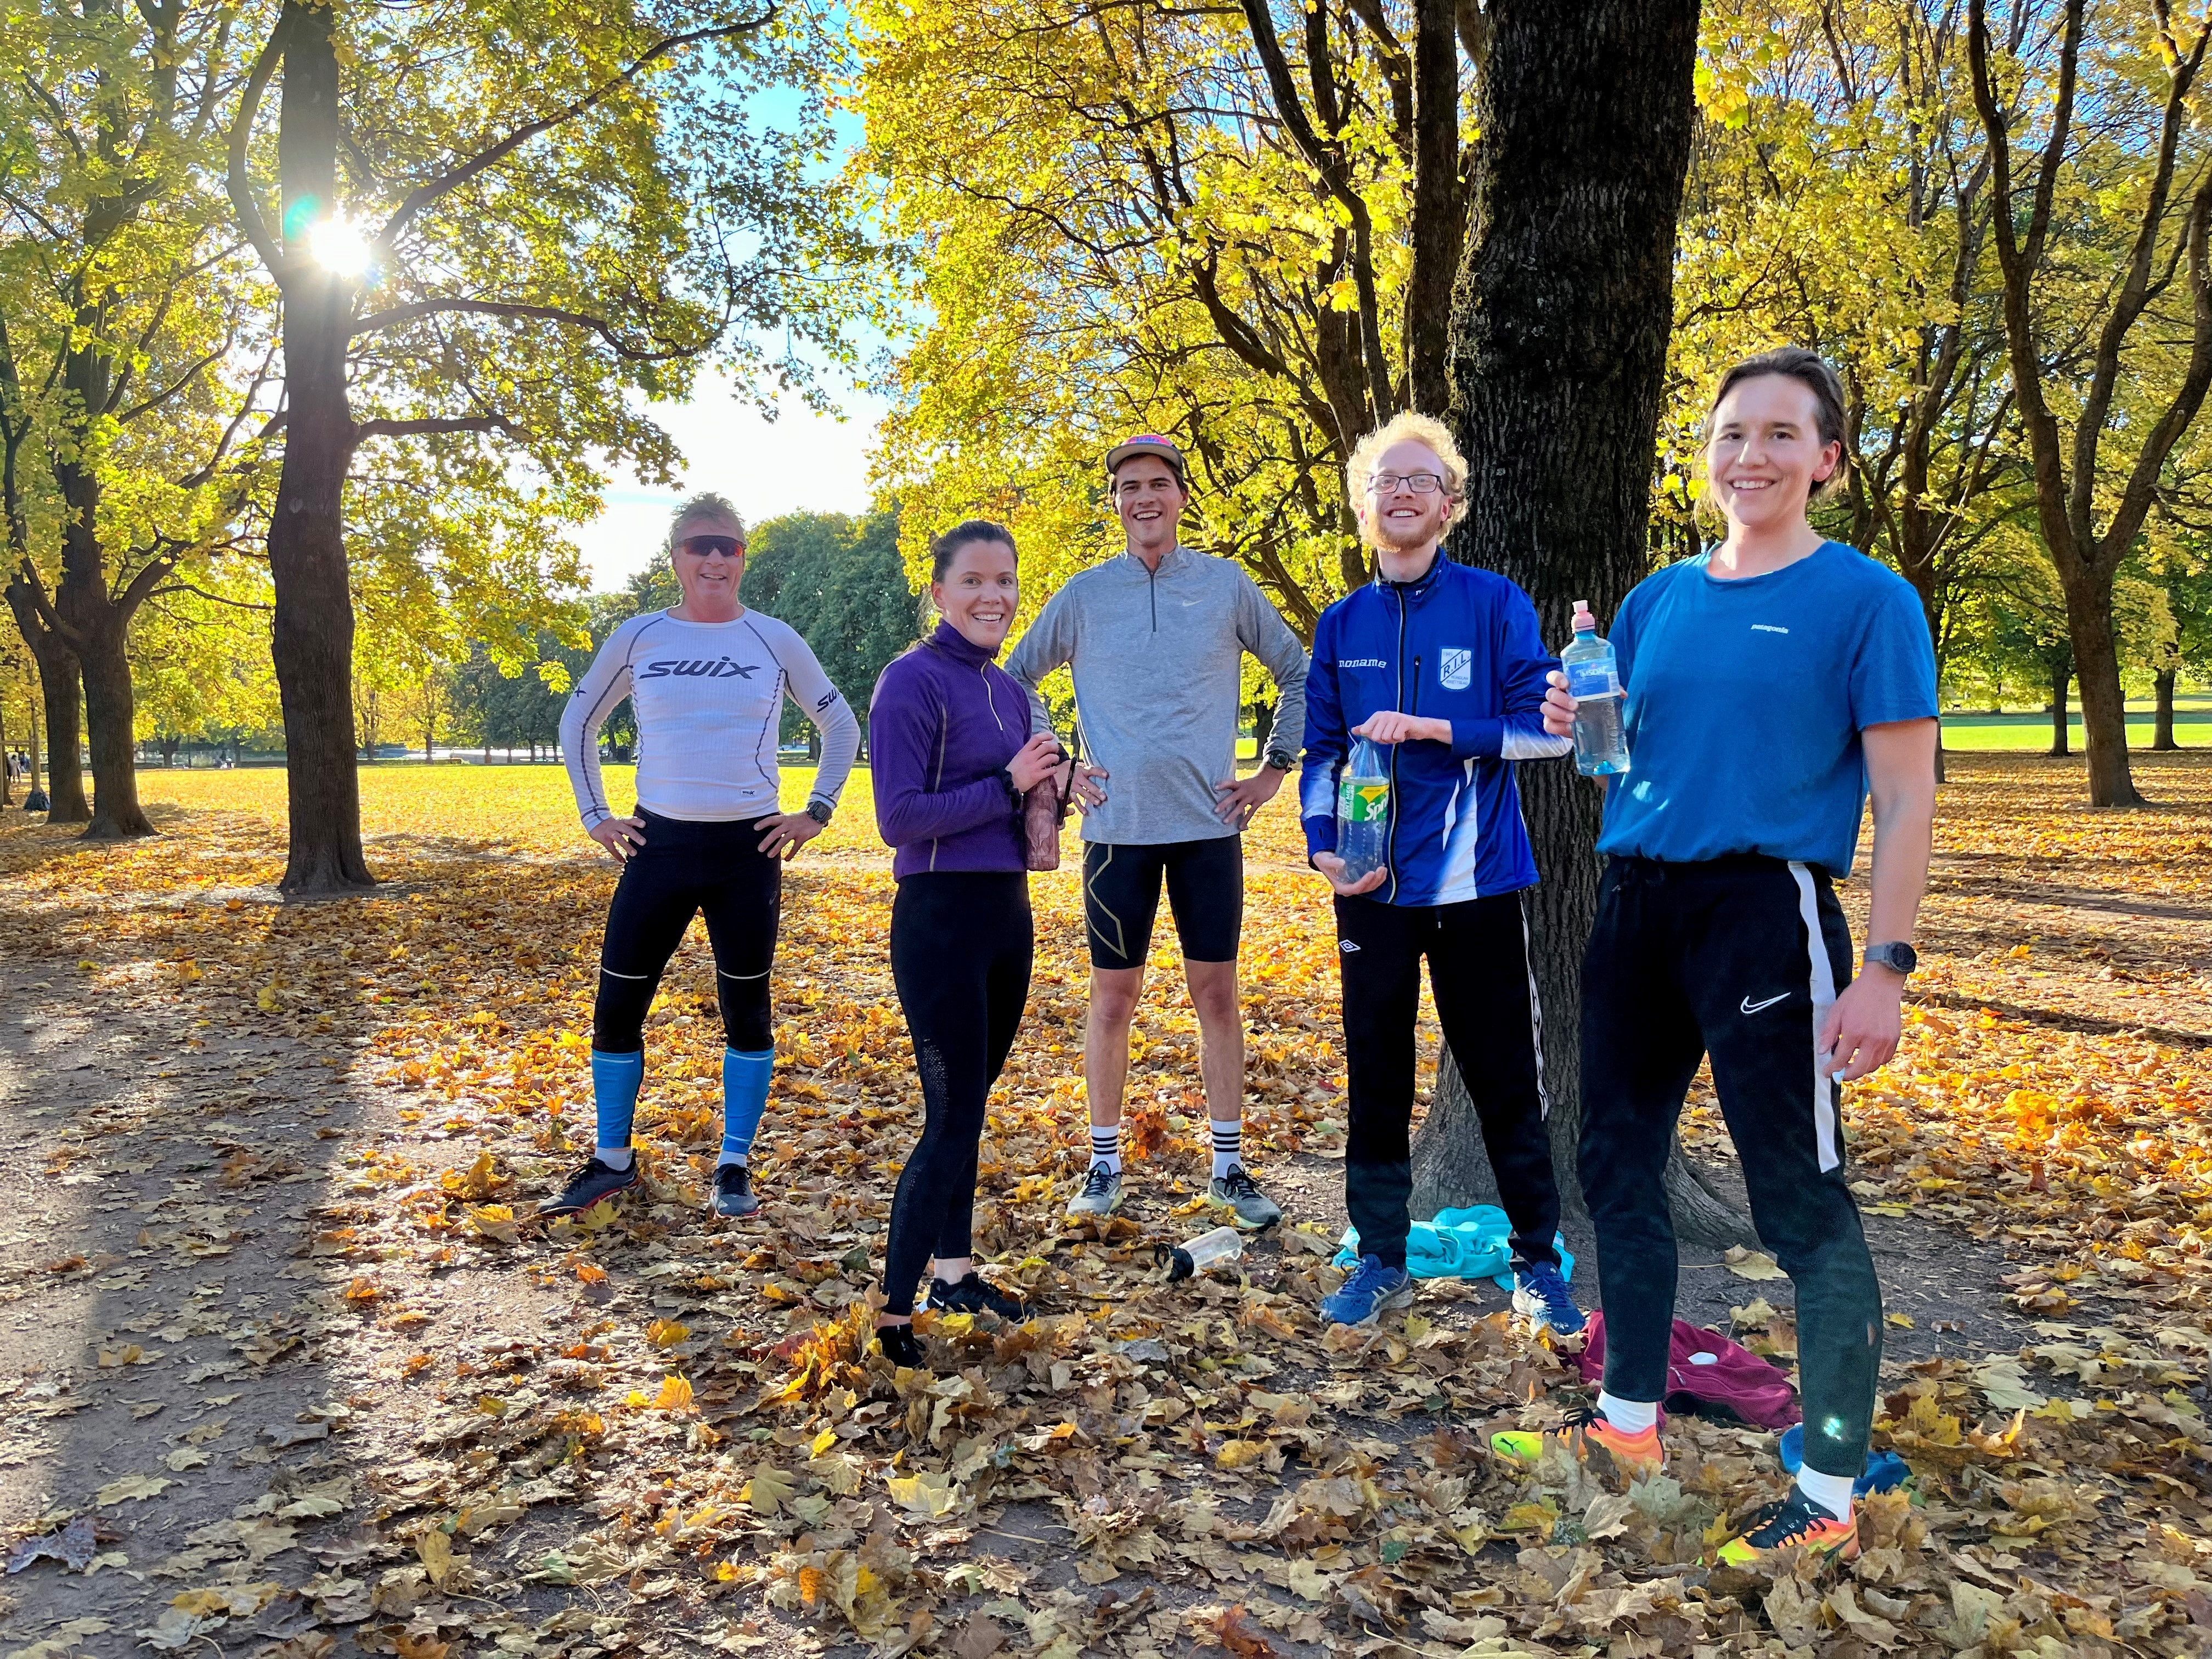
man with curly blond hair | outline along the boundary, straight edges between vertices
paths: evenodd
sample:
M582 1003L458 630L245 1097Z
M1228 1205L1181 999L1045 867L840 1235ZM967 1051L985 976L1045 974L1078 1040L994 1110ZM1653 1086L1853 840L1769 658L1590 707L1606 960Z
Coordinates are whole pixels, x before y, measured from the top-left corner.
M1440 1024L1476 1108L1513 1237L1516 1310L1534 1327L1572 1335L1584 1322L1564 1281L1555 1237L1560 1206L1546 1130L1539 1021L1519 895L1538 880L1511 764L1564 756L1571 744L1545 733L1541 708L1554 658L1546 651L1528 597L1504 576L1455 563L1441 552L1443 536L1464 514L1466 465L1441 422L1407 411L1361 441L1346 465L1348 496L1375 561L1375 579L1329 608L1318 622L1308 682L1301 806L1311 862L1335 891L1350 1108L1345 1189L1360 1255L1348 1279L1322 1306L1331 1322L1362 1326L1413 1297L1406 1259L1411 1180L1409 1144L1420 967L1425 956ZM1382 747L1391 787L1387 864L1352 880L1336 848L1338 787L1355 738Z

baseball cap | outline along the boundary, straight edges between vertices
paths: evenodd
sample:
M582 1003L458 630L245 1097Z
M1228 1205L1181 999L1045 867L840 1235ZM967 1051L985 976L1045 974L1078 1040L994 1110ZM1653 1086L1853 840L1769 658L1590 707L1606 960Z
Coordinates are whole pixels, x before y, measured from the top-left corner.
M1105 469L1109 475L1128 459L1145 454L1155 455L1164 459L1173 468L1179 482L1187 483L1187 468L1181 450L1167 437L1154 434L1141 434L1126 439L1109 450L1104 459Z

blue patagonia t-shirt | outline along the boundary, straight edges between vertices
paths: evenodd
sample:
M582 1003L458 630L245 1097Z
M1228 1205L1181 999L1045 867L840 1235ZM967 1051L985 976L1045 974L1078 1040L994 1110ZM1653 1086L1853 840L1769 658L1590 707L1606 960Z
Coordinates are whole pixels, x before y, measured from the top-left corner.
M1687 862L1748 852L1820 866L1838 878L1850 872L1867 787L1861 732L1869 726L1936 716L1936 675L1929 633L1917 592L1889 568L1846 545L1829 541L1808 557L1762 576L1716 580L1704 554L1654 573L1625 599L1610 631L1626 691L1625 721L1631 769L1608 786L1600 851Z

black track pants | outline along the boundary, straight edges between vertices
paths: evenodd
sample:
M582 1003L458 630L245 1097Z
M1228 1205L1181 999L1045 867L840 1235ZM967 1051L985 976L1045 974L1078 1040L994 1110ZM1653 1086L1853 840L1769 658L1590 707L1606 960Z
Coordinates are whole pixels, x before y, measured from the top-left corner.
M1519 894L1507 894L1437 907L1395 907L1365 896L1336 898L1350 1104L1346 1164L1346 1208L1363 1250L1393 1266L1404 1265L1411 1187L1409 1129L1414 1089L1419 969L1425 954L1445 1042L1459 1066L1478 1115L1520 1260L1554 1261L1559 1201L1547 1131L1535 1011Z
M773 1047L769 979L779 926L781 860L757 849L768 831L755 821L686 822L641 811L646 843L624 863L609 914L593 1018L592 1048L608 1054L641 1052L642 1026L663 974L695 915L703 912L717 969L716 989L728 1048L753 1054Z
M919 1279L928 1260L968 1256L980 1140L988 1096L1011 1049L1025 1005L1032 963L1032 921L1025 875L1017 872L924 872L901 879L892 909L890 943L895 985L913 1042L925 1106L924 1130L898 1181L888 1230L884 1290L888 1312L910 1314Z
M1852 969L1849 931L1826 875L1816 868L1751 854L1686 865L1615 857L1606 870L1583 975L1581 1177L1595 1225L1607 1328L1605 1389L1623 1400L1656 1402L1665 1395L1678 1257L1662 1175L1687 1087L1703 1055L1710 1054L1722 1109L1738 1153L1757 1230L1796 1285L1807 1464L1820 1473L1856 1478L1863 1469L1881 1347L1882 1315L1879 1285L1843 1164L1838 1085L1815 1061L1815 1036Z

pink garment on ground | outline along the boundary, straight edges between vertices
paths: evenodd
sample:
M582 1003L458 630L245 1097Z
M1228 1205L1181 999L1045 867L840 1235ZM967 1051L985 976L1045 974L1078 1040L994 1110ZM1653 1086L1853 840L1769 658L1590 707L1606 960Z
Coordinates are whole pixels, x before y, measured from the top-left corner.
M1695 1405L1715 1405L1753 1426L1779 1431L1802 1420L1796 1393L1785 1375L1767 1361L1722 1334L1676 1318L1672 1325L1666 1402L1686 1413ZM1596 1311L1589 1317L1587 1340L1578 1358L1582 1376L1587 1383L1601 1384L1605 1342L1603 1313Z

